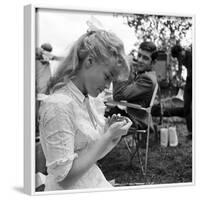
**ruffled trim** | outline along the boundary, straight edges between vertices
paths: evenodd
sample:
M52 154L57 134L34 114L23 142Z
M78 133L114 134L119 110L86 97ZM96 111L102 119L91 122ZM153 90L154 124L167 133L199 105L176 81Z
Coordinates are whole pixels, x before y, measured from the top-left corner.
M79 154L75 153L69 156L65 159L60 159L46 164L46 165L48 169L48 173L53 175L54 176L56 181L59 182L61 181L66 177L70 170L72 166L73 160L79 156L77 155Z

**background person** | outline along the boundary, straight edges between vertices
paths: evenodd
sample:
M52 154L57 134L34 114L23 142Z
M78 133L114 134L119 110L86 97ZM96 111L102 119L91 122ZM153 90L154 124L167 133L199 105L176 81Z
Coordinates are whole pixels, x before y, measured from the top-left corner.
M148 107L150 103L157 80L156 73L152 69L154 63L155 63L157 56L157 49L156 45L152 42L142 42L140 45L138 50L137 61L134 65L135 66L130 74L128 81L115 81L113 84L113 99L117 101L125 100L127 102L141 105L143 107ZM127 111L128 115L134 123L133 126L140 129L145 129L148 123L147 120L148 116L146 112L136 109L127 107ZM151 128L153 131L153 123L151 119Z
M187 70L187 74L186 83L184 89L184 113L186 121L187 128L188 130L188 135L185 137L190 140L192 139L192 48L187 50L183 48L179 45L176 45L172 47L171 52L172 57L177 58L178 62L179 70L178 76L181 77L182 69L182 65L184 65L185 66Z

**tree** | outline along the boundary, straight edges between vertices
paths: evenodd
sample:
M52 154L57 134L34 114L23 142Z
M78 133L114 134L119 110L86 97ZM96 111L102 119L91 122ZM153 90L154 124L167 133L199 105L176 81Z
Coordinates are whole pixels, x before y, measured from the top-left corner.
M133 51L138 48L139 44L143 41L153 41L157 46L159 50L163 51L167 54L168 60L168 64L169 82L176 85L179 85L176 74L177 70L177 61L171 58L170 53L171 47L175 44L181 44L183 47L188 48L192 45L192 17L172 16L156 15L138 14L122 15L114 15L117 17L121 16L125 19L125 23L133 30L133 34L135 34L137 38L137 42L133 45Z
M184 40L188 40L186 44L183 45L187 46L191 45L192 41L191 35L192 29L192 19L193 18L189 17L167 16L157 15L135 14L133 15L128 15L124 16L127 20L127 25L134 30L134 34L136 35L138 39L138 43L149 40L155 42L159 49L161 50L165 50L165 51L173 45L179 43Z

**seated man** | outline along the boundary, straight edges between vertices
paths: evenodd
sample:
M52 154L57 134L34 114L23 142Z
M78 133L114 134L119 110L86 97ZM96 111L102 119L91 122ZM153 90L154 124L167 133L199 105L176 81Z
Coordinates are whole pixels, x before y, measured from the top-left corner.
M138 51L137 62L134 69L131 70L130 76L128 81L120 82L113 82L113 99L116 101L121 101L123 100L132 103L141 105L143 107L148 107L150 103L157 81L156 72L152 71L152 67L157 57L157 49L154 43L150 42L144 42L140 44ZM147 113L144 111L127 107L127 113L133 122L133 125L138 129L143 129L147 128L148 121L147 120ZM150 126L152 130L154 130L152 120Z

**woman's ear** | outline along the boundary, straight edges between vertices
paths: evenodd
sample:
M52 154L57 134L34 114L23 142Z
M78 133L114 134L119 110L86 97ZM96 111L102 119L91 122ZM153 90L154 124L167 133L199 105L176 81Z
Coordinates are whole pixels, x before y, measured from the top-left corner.
M90 56L88 56L85 61L85 66L87 70L88 68L89 70L90 66L91 68L94 62L93 58Z

